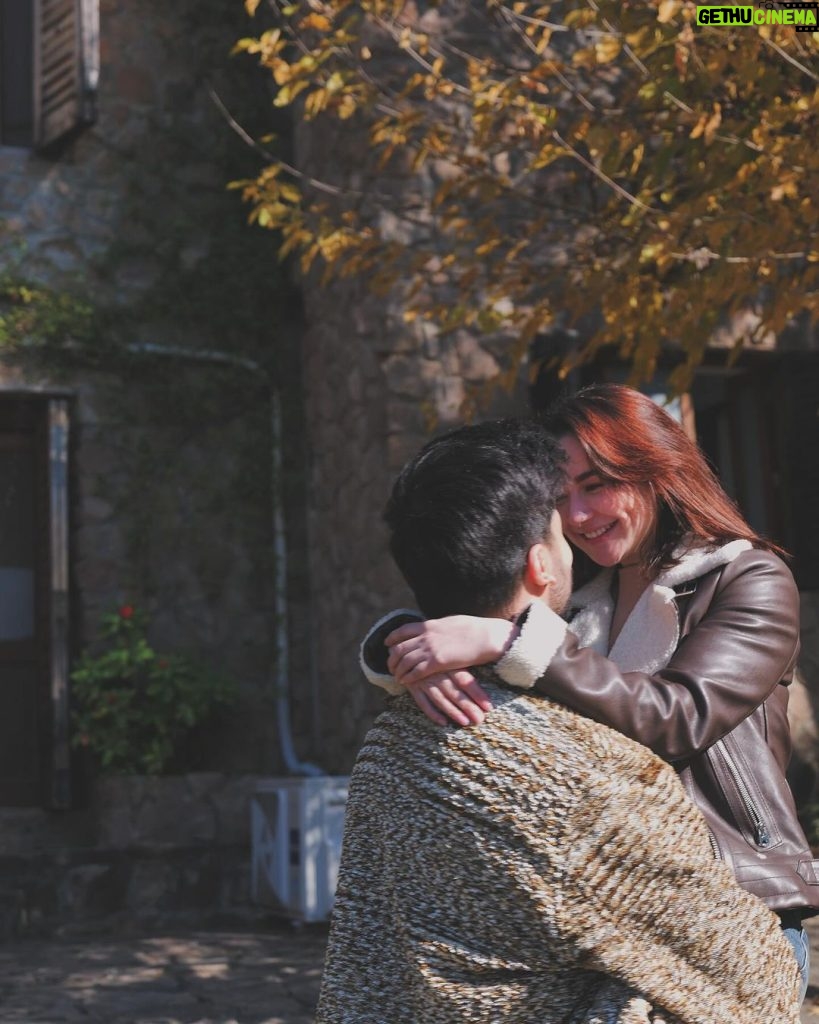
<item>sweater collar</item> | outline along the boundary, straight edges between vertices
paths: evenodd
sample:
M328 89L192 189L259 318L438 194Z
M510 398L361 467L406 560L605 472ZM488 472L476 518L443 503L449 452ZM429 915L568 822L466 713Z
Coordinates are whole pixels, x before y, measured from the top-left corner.
M705 547L683 542L674 554L678 563L660 574L644 591L623 626L612 648L607 649L614 606L612 588L614 569L605 569L572 595L568 611L572 617L568 627L577 637L582 647L590 647L615 662L621 671L638 671L651 674L666 666L678 645L680 627L675 588L729 563L753 545L746 540L736 540L720 547Z

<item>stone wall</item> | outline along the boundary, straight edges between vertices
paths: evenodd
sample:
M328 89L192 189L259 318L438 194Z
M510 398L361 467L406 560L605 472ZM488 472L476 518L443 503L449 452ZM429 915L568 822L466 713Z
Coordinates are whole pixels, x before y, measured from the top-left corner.
M58 815L38 810L0 810L0 869L0 939L72 929L80 932L100 919L142 924L261 921L272 913L251 903L250 801L259 777L205 773L165 778L130 777L101 780L91 809Z
M414 601L390 560L381 514L393 481L404 462L434 433L465 421L463 405L470 387L492 379L500 372L496 355L463 332L443 338L421 324L405 325L384 300L369 295L364 284L345 283L343 288L320 289L305 282L308 328L305 340L305 379L311 465L309 534L312 599L313 644L321 720L321 762L330 772L348 772L365 732L383 702L381 693L365 683L358 668L358 646L366 628L392 606L414 606ZM510 395L500 389L479 412L483 416L519 413L527 407L522 385Z
M244 27L243 6L185 1L174 6L101 0L101 64L97 123L49 158L22 149L0 148L0 260L9 279L47 288L66 299L58 323L48 310L32 351L1 369L0 387L59 386L72 394L72 563L76 651L93 641L100 614L123 602L139 604L153 617L152 638L161 648L188 651L236 679L242 700L208 740L205 768L274 772L281 769L275 735L274 622L272 591L271 432L269 380L288 370L287 393L299 393L293 360L282 350L293 345L292 300L276 267L274 241L246 224L247 211L226 184L258 167L258 159L229 127L208 93L211 86L252 131L260 110L268 111L269 98L247 67L228 54ZM266 373L171 358L130 358L128 349L145 344L195 353L214 350L265 364Z
M315 687L320 718L320 758L330 772L348 772L365 732L382 702L381 694L365 683L357 667L358 645L367 627L392 606L414 603L390 561L381 515L394 478L405 461L433 434L471 419L518 413L528 408L524 377L514 376L512 391L486 386L504 376L510 339L461 330L442 334L420 319L407 323L394 295L373 294L361 278L348 278L328 286L317 273L299 281L305 306L304 379L309 460L309 539ZM423 197L452 172L446 161L431 159L420 173L375 167L365 123L356 117L338 124L329 118L297 125L294 162L311 176L339 188L366 212L369 194L394 194L423 222ZM422 228L375 205L370 212L384 236L411 245ZM423 16L434 20L445 15L436 7ZM446 16L462 16L457 4ZM315 195L326 204L326 192Z

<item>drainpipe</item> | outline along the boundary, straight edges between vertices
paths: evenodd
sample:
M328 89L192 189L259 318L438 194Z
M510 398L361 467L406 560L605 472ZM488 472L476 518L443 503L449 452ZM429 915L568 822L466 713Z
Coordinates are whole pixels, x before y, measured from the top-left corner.
M271 422L272 463L271 467L272 537L275 560L274 571L274 600L276 667L274 677L279 744L288 775L321 776L327 774L316 765L298 760L293 746L290 711L289 664L289 636L287 602L287 572L288 556L280 481L282 472L281 459L282 420L279 392L265 367L252 359L216 350L204 350L198 351L176 346L167 346L154 343L132 343L126 347L131 353L156 356L204 364L221 365L244 369L265 381L269 391Z

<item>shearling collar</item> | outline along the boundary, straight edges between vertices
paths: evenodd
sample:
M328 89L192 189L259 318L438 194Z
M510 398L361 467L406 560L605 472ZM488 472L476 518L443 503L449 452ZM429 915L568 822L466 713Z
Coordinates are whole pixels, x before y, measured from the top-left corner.
M674 588L731 562L752 546L747 540L736 540L718 548L686 546L678 563L660 575L643 593L629 616L610 651L608 641L614 608L612 591L613 569L606 569L573 594L568 611L569 616L576 610L567 627L578 637L581 646L590 647L613 661L622 672L637 671L651 674L665 666L678 646L680 626Z

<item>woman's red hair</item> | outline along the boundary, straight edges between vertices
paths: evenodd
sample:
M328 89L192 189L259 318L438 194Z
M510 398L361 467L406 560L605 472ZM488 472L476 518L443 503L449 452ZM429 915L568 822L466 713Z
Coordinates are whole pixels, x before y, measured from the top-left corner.
M630 485L649 485L655 497L657 508L657 525L643 555L647 567L657 571L674 565L673 550L687 534L710 544L723 544L735 539L746 539L755 546L783 554L782 550L756 533L746 521L733 501L725 492L702 452L673 418L651 399L633 388L616 384L601 384L584 388L574 395L559 399L544 415L545 426L556 436L571 434L577 439L593 466L605 477Z

